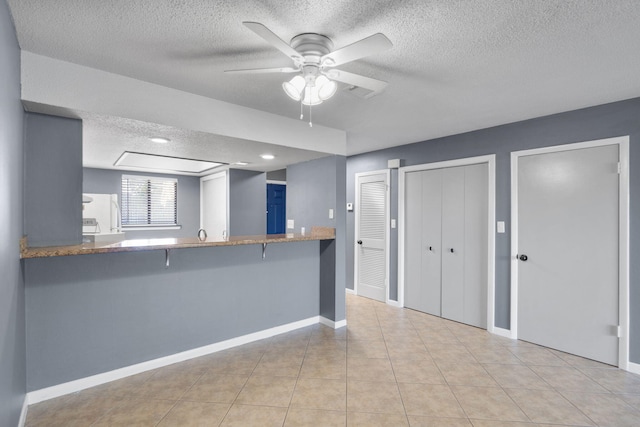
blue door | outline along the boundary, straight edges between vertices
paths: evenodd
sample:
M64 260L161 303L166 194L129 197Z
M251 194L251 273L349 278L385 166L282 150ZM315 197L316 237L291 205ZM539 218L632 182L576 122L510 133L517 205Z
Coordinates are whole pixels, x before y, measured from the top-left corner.
M285 224L286 226L286 185L274 184L267 184L267 234L284 234L286 231Z

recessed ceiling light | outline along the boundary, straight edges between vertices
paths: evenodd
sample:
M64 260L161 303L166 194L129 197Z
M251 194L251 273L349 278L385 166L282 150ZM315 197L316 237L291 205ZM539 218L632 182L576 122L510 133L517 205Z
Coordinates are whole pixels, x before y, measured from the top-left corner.
M170 139L162 137L153 137L149 138L152 142L159 143L166 143L170 142Z
M275 156L271 154L264 154L260 155L260 157L266 160L271 160L275 158Z
M246 162L243 162L242 161L238 162L235 162L234 165L241 166L246 166L250 163Z

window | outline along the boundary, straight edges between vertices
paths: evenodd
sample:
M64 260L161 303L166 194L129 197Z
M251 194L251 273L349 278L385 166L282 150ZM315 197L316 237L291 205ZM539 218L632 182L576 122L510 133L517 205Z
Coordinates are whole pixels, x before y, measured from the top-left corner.
M142 226L177 226L177 179L138 176L134 175L122 175L121 212L123 226Z

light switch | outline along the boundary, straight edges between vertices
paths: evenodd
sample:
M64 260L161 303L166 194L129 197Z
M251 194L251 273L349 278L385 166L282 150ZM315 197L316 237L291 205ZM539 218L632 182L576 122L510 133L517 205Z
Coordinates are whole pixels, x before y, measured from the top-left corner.
M334 211L333 209L329 209L329 219L333 219L334 217Z
M294 229L294 220L292 219L288 219L287 222L287 228L290 229Z
M394 229L396 228L396 219L391 219L391 228Z
M497 221L497 233L505 233L505 222L503 221Z
M348 212L352 212L353 210L353 203L347 203L347 210Z

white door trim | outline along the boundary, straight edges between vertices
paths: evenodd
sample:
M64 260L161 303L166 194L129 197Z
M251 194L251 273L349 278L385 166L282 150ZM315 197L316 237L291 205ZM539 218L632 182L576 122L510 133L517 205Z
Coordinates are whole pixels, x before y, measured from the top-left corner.
M619 185L619 318L620 332L618 358L618 367L625 370L629 370L629 136L618 137L519 151L511 152L511 314L511 336L516 340L518 328L518 264L516 256L518 249L518 161L520 157L532 155L583 149L611 145L619 145L619 160L620 164Z
M404 251L405 239L405 185L406 173L420 171L486 163L488 167L488 218L487 229L488 233L487 264L487 330L492 333L496 333L495 322L495 204L496 192L495 185L496 165L495 154L417 165L399 168L398 213L398 300L399 306L404 307L404 275L405 255Z
M356 203L355 210L359 209L360 191L358 183L360 177L381 174L385 174L386 185L385 204L386 208L385 217L385 271L385 300L388 305L390 303L389 294L389 290L390 238L390 169L380 170L355 173L355 197ZM353 293L358 295L358 278L359 274L358 267L358 254L357 235L359 228L359 211L356 211L355 217L354 240L354 286Z

